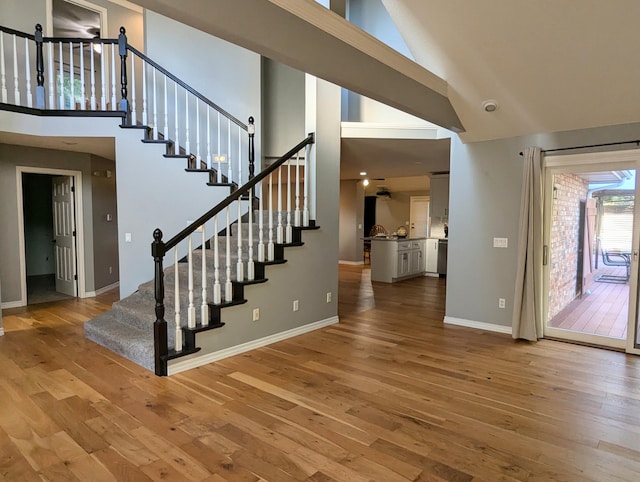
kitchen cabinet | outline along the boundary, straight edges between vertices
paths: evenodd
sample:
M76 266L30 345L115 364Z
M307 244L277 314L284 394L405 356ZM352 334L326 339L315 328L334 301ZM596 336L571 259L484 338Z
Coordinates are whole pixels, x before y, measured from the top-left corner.
M381 239L373 238L371 248L371 277L372 281L378 281L390 283L403 279L424 274L425 268L425 238L406 239L386 238Z
M438 267L438 239L432 238L426 239L426 250L425 254L426 260L426 265L425 269L427 273L438 273L437 265Z

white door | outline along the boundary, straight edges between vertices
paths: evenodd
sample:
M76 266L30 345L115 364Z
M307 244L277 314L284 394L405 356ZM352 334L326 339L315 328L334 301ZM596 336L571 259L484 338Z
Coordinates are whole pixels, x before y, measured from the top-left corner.
M411 196L410 201L410 231L409 235L411 238L422 237L428 237L429 203L429 196Z
M69 176L53 176L52 181L53 211L55 254L55 275L56 291L72 296L77 296L76 285L76 257L75 234L73 178Z

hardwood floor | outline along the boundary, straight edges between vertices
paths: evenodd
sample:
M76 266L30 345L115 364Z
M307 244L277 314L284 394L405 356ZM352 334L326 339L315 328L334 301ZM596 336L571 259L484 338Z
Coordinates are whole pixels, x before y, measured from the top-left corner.
M81 323L108 308L115 295L3 311L6 335L0 338L0 480L96 480L318 481L583 481L636 481L640 472L640 359L616 352L544 340L537 343L515 342L509 336L442 324L445 286L443 279L418 278L391 285L370 282L368 269L340 266L339 324L168 378L160 378L84 339Z

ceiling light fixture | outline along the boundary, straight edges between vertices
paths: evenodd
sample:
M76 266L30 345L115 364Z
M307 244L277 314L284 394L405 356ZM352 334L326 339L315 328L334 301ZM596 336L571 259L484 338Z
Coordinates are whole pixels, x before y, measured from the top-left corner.
M367 172L363 171L361 171L360 174L362 176L366 176L367 174Z
M363 182L363 184L365 187L369 185L369 181L368 179L364 179Z
M498 102L492 99L489 99L482 102L482 106L485 112L495 112L498 108Z

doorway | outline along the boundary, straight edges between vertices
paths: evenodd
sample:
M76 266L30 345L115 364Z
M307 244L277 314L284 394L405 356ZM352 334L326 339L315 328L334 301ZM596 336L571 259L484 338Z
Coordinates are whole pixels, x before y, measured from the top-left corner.
M25 305L71 298L77 296L84 297L84 270L83 227L82 222L76 223L76 219L82 220L82 205L81 172L41 168L18 166L17 171L18 205L20 260L21 288L21 305Z
M428 224L429 216L429 196L410 196L410 231L409 235L411 238L422 237L429 237L429 228Z
M638 220L636 203L638 152L618 152L548 157L545 162L544 280L543 311L545 336L620 349L633 349L629 335L637 331L636 289L637 285Z

